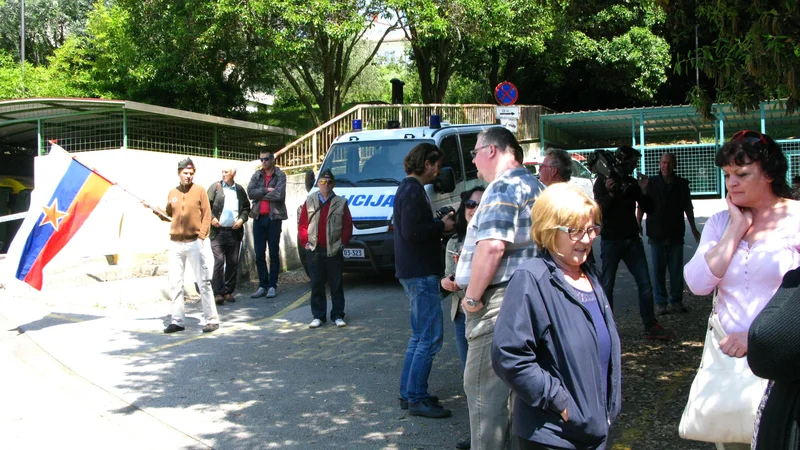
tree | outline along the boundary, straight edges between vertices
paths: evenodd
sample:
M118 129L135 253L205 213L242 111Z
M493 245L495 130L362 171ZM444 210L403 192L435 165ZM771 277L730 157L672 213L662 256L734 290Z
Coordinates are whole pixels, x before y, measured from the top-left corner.
M25 38L26 60L37 66L45 63L47 59L54 54L55 50L61 46L70 35L79 35L84 31L87 15L92 7L92 0L25 0ZM7 0L0 3L0 15L3 19L0 23L0 50L4 50L10 54L20 55L20 33L21 27L20 16L21 4L20 0Z
M278 68L317 125L341 113L343 103L354 82L370 64L386 36L396 26L381 1L355 0L340 1L332 0L256 0L249 3L247 16L251 22L253 34L249 36L251 47L261 50L266 58L280 63ZM388 22L383 32L377 34L377 40L368 41L364 38L376 27L378 18ZM363 45L367 46L364 52L357 51ZM317 112L314 107L314 103L320 108Z
M59 56L76 72L88 74L84 79L86 89L101 97L122 98L209 114L230 116L240 110L244 104L243 90L248 87L243 73L250 65L259 65L249 59L241 29L240 10L226 2L174 0L155 0L144 2L136 0L119 0L109 8L102 2L97 3L89 15L86 36L78 36L68 52Z
M464 51L464 40L467 34L474 32L475 22L470 14L469 0L387 0L400 21L401 26L411 47L412 61L418 75L423 103L441 103L444 99L449 81L460 58Z
M555 24L553 36L546 42L546 50L526 61L520 78L528 89L521 90L521 101L549 105L559 110L593 109L650 104L658 90L667 81L667 69L670 65L669 43L657 33L664 20L664 13L650 0L638 0L627 2L609 0L605 1L573 1L554 16Z
M707 86L696 86L690 93L690 97L703 113L709 114L711 103L716 102L731 103L737 111L759 109L759 101L786 97L786 108L791 114L798 106L798 77L800 73L800 7L796 1L771 0L679 0L670 2L662 1L669 15L671 24L677 25L683 18L693 18L700 28L712 32L713 38L695 52L691 50L680 62L680 69L698 68L713 81L713 91Z

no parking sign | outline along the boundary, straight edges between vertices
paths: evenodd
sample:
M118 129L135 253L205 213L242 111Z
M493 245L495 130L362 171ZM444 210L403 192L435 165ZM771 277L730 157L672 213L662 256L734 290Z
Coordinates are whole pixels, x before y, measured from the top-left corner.
M505 106L509 106L515 104L518 99L519 94L517 89L515 85L510 82L505 81L497 85L495 89L495 97L498 103Z

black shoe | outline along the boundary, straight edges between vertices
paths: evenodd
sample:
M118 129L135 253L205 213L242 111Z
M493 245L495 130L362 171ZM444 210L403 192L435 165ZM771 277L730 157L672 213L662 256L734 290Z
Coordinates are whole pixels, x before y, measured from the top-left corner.
M464 441L459 441L461 442L456 443L455 448L463 450L466 449L470 449L471 447L471 437L467 437Z
M400 406L402 410L407 410L409 404L407 399L400 397L398 399L400 402ZM428 397L428 400L432 401L434 403L438 404L439 400L440 399L436 396L432 396L432 395Z
M410 403L409 405L408 414L414 416L419 416L431 418L445 418L451 416L451 411L442 407L443 406L429 400L417 403Z
M205 333L207 333L215 331L219 329L219 325L214 323L209 323L204 326L202 330Z
M236 302L236 301L232 294L229 293L224 295L224 300L225 302L229 302L231 303Z
M657 304L656 307L656 313L659 315L667 315L672 313L673 312L669 309L667 304L663 304Z
M670 306L670 312L673 313L683 314L689 312L689 309L681 303L675 303L671 305Z
M644 339L649 340L670 340L670 335L659 323L655 323L655 324L645 329Z
M172 333L185 330L185 327L179 326L175 324L171 324L162 332L167 333Z

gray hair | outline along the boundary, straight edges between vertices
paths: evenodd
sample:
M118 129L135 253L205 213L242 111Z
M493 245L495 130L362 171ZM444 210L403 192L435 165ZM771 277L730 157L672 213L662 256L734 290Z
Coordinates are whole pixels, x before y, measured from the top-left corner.
M556 168L559 178L566 182L570 180L572 173L572 158L569 153L561 149L553 149L555 148L546 150L545 155L551 157L551 164Z
M521 164L523 161L523 150L513 133L504 127L498 127L500 126L488 128L479 133L478 138L479 141L486 145L494 144L500 151L505 152L509 150L513 151L515 160Z

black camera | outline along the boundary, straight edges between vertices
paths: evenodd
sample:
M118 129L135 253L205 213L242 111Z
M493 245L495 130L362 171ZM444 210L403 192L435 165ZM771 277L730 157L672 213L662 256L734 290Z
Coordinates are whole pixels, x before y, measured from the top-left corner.
M588 156L586 165L589 170L603 178L611 178L623 193L631 186L631 175L636 167L636 163L638 159L638 152L631 148L632 152L625 152L622 147L614 153L610 151L601 149L596 150Z
M437 218L441 219L443 217L451 213L455 213L455 209L450 206L445 206L436 210L436 214Z

